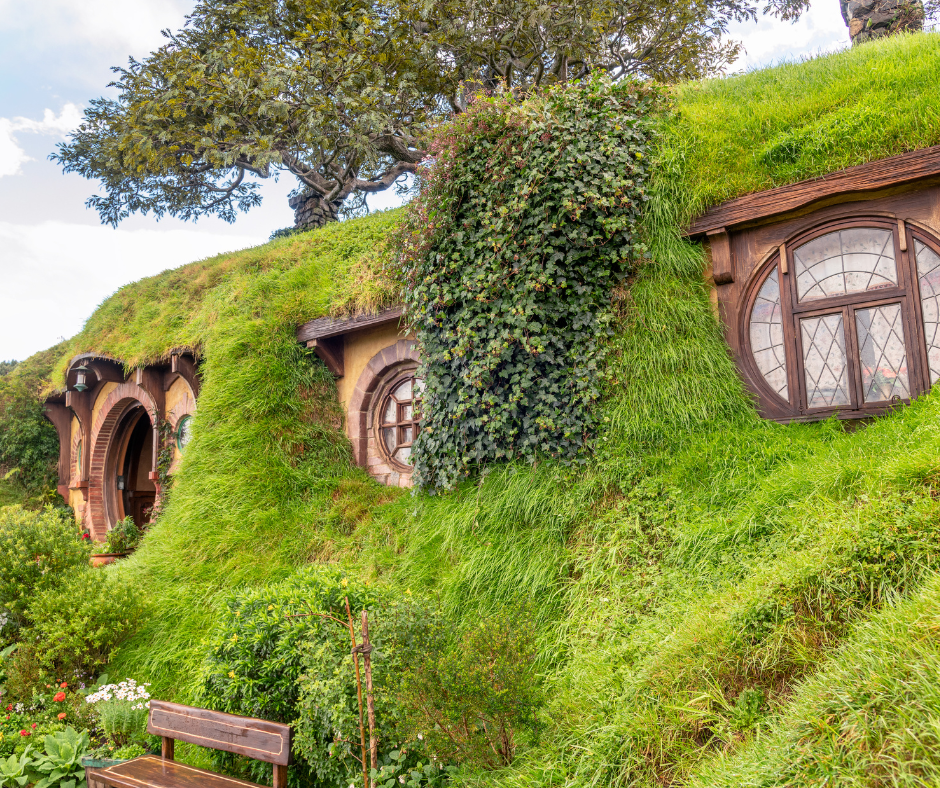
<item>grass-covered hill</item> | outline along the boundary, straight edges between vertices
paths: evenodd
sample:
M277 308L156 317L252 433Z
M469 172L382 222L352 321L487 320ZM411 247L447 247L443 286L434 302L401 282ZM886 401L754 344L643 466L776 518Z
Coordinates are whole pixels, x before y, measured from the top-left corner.
M382 241L398 218L392 212L186 266L123 288L96 311L80 335L66 343L49 385L58 384L65 361L79 351L97 350L134 364L159 358L176 346L199 347L205 377L193 434L164 514L135 555L114 569L145 590L152 608L142 631L119 653L114 672L152 681L158 694L190 698L220 593L237 586L277 580L309 562L333 562L373 583L438 596L455 622L523 601L536 611L541 667L551 699L540 744L506 771L480 776L480 785L932 785L940 781L940 583L940 400L935 393L854 433L835 423L781 426L758 419L728 356L702 280L703 252L680 235L688 218L718 201L940 142L940 36L921 35L880 41L832 56L674 89L671 111L658 118L654 178L644 227L652 257L618 305L601 434L588 468L501 466L445 495L413 495L379 487L351 463L331 377L294 339L295 325L321 315L383 304L395 294L381 274Z

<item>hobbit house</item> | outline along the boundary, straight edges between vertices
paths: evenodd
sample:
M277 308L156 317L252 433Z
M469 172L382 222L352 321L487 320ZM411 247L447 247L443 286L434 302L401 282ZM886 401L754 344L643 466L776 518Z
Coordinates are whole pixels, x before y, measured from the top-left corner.
M95 540L103 541L109 529L119 520L131 516L139 526L149 522L153 508L159 504L162 491L161 465L167 475L174 473L188 441L200 386L197 360L190 351L173 352L165 364L151 365L126 372L122 361L90 353L75 356L68 365L64 388L46 399L46 415L55 427L59 438L58 492L72 507L77 517Z

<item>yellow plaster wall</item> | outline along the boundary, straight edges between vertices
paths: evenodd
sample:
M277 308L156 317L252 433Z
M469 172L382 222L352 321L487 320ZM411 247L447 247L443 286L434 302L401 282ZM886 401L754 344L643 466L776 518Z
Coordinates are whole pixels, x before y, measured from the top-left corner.
M401 334L397 321L386 325L349 334L344 337L344 376L337 381L338 396L344 412L348 411L348 406L358 379L371 359L384 348L394 345L397 341L414 336Z
M103 386L96 399L92 412L92 421L88 428L89 435L93 431L107 396L119 386L116 382L107 382Z
M174 380L166 394L165 412L168 414L173 414L175 409L183 400L187 395L195 402L195 398L189 385L184 378L179 377Z
M187 381L180 376L172 384L166 395L165 413L175 428L180 417L186 413L195 412L195 397ZM175 431L172 438L173 446L173 458L169 472L174 473L182 456L176 441ZM186 397L190 400L190 407L186 407ZM178 407L179 411L175 412Z
M70 462L69 481L70 485L79 480L79 476L80 470L77 465L77 457L74 452L74 448L81 432L81 426L77 417L73 415L70 427ZM82 490L69 488L69 504L77 514L84 506L85 502L84 495ZM87 451L87 447L83 446L83 453Z

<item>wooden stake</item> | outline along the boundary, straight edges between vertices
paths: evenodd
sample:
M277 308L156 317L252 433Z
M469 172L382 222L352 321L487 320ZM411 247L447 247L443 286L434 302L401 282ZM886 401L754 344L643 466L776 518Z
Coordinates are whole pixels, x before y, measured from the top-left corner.
M354 626L349 603L347 596L345 602L348 620L348 624L352 646L352 652L354 660L359 708L359 718L361 753L361 760L364 784L364 788L370 788L369 775L366 752L366 745L364 725L362 687L359 664L359 651L356 643Z
M371 655L372 647L369 638L367 610L363 610L361 614L362 626L362 645L361 650L363 654L366 683L366 692L369 733L369 740L371 763L372 769L378 769L377 757L378 749L378 741L376 737L376 722L371 665Z

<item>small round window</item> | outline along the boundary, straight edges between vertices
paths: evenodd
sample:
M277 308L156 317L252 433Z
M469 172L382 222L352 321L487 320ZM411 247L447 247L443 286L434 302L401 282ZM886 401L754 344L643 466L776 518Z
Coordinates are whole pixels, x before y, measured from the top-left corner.
M180 451L184 451L191 438L192 426L192 417L189 415L185 415L178 421L176 432L176 438L177 446Z
M391 463L410 470L412 445L419 429L419 422L416 416L416 404L423 386L421 380L415 378L413 371L406 376L397 378L387 386L385 395L382 399L378 418L379 440L382 452Z

